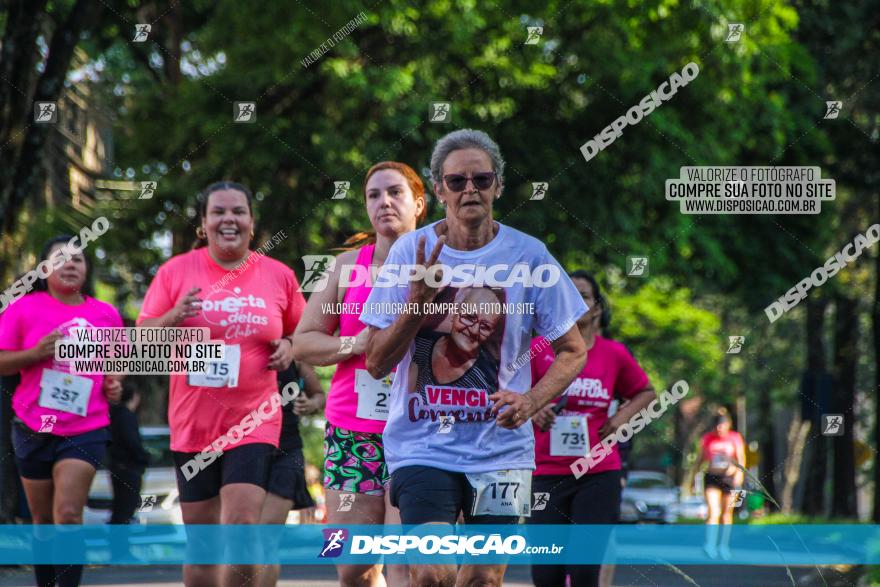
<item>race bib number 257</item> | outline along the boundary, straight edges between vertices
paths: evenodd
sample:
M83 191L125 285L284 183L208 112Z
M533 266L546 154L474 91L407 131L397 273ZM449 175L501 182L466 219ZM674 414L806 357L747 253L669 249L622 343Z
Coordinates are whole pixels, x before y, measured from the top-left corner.
M65 412L81 416L86 416L88 408L88 404L94 383L93 379L48 369L44 369L41 376L40 387L39 406Z

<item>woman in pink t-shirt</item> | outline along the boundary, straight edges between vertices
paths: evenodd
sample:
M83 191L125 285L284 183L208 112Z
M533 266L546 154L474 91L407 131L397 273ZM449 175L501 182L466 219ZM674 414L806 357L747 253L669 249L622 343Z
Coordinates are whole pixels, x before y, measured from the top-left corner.
M366 209L376 235L358 235L345 244L362 246L339 255L325 287L312 293L294 339L297 359L316 365L338 364L326 403L325 460L324 486L326 490L329 524L400 524L399 512L387 500L388 469L385 463L382 436L388 412L390 377L380 381L372 378L366 370L364 354L367 330L358 317L371 289L368 273L383 264L389 250L398 237L415 229L426 215L425 188L417 173L407 165L396 162L381 162L368 169L364 185ZM385 585L381 565L339 565L338 570L342 585ZM389 566L389 584L406 586L408 579L406 566Z
M702 437L701 441L699 465L705 464L704 486L705 496L708 507L707 531L705 549L710 558L715 558L720 554L722 558L729 559L731 555L728 545L730 525L733 521L733 511L737 500L732 498L733 493L741 488L744 480L745 448L743 437L732 429L732 421L726 409L721 408L713 419L713 428ZM719 543L719 523L725 527Z
M239 183L219 182L207 187L201 200L201 224L196 233L205 245L167 260L159 269L145 297L138 324L143 327L208 327L213 339L225 342L224 361L211 363L208 372L170 376L169 423L183 517L185 524L258 524L265 499L271 459L278 446L283 417L278 400L277 371L287 369L293 357L291 336L306 304L292 269L248 247L254 235L253 199L249 190ZM184 576L186 585L218 585L253 580L259 572L256 565L226 567L222 582L218 565L185 565ZM286 385L279 402L284 406L295 398ZM260 411L259 422L250 414Z
M69 363L54 361L55 342L66 337L73 327L123 327L122 319L114 307L91 297L89 284L91 265L80 250L63 262L59 259L49 264L58 268L35 282L34 291L11 304L0 317L0 375L20 374L21 379L14 393L12 402L14 413L12 439L16 461L34 524L80 524L90 485L107 450L109 417L108 400L117 402L121 394L121 378L101 375L78 375L71 372ZM79 585L82 574L82 565L35 565L37 585L58 585L63 587ZM41 261L65 256L65 247L72 237L63 235L48 242L41 255Z
M572 464L583 457L604 438L615 433L618 428L650 403L656 396L646 374L623 344L599 335L610 324L610 313L596 280L587 272L578 270L569 275L590 310L578 320L577 325L588 350L588 359L581 372L563 394L531 418L534 426L536 469L533 475L532 492L543 500L539 508L537 501L528 520L530 524L614 524L619 522L622 486L621 461L616 444L603 460L595 463L579 479L572 475ZM599 565L536 565L532 567L532 580L537 587L561 587L566 585L566 574L570 575L572 587L599 585ZM552 349L543 337L533 340L531 361L533 385L542 378L555 359ZM626 402L615 412L611 411L617 397Z

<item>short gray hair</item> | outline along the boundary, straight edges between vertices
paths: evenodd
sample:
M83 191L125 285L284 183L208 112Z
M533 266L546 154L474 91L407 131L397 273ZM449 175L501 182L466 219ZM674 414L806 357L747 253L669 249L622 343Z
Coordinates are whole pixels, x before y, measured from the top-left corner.
M503 173L505 163L498 146L485 132L471 129L460 129L444 136L437 141L434 147L431 158L431 172L433 181L439 185L442 185L443 164L451 152L464 149L478 149L484 151L491 159L494 171L497 175L499 183L503 185Z

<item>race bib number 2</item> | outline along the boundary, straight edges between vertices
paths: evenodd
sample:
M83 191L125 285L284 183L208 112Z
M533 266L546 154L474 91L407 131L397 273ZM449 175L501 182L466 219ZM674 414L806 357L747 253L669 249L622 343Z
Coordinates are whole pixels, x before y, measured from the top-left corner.
M529 516L531 509L531 470L504 470L495 472L474 474L468 472L467 477L472 487L474 497L471 515Z
M389 402L394 373L392 373L380 380L373 378L365 369L355 369L355 390L358 397L356 414L358 418L387 421L389 412Z
M94 382L89 378L49 369L44 369L41 376L40 387L39 406L47 408L62 411L80 416L86 416L88 405Z
M570 456L583 457L587 455L589 449L588 444L588 437L587 419L583 416L557 416L551 429L550 456Z
M241 352L241 345L225 345L225 352L223 360L208 362L206 371L201 373L189 373L187 381L190 386L199 387L211 387L215 388L226 387L238 387Z

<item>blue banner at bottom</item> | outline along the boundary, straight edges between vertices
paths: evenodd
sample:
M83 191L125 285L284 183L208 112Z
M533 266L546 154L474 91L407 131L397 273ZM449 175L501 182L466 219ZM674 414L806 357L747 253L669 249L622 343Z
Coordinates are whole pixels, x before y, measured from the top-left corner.
M880 564L880 525L699 526L595 525L567 525L463 526L433 525L414 527L370 525L234 526L52 526L0 525L0 564L88 564L137 565L194 563L203 564L282 564L286 565L398 563L419 564L589 564L610 563L634 565L656 564L823 565L852 564Z

